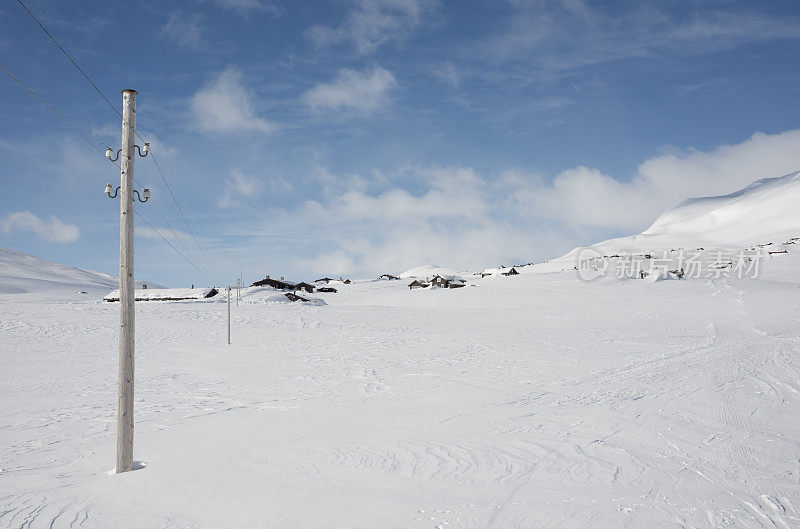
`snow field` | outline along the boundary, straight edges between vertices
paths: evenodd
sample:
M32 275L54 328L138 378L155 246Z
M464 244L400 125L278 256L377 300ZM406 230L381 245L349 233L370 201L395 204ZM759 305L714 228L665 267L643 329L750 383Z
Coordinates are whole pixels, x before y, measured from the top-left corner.
M789 273L800 262L790 253L760 280L670 281L579 281L573 272L474 280L464 289L409 291L405 280L343 284L336 294L318 294L328 306L272 302L273 292L255 288L233 307L233 346L225 346L225 305L221 301L137 303L136 425L135 456L144 468L123 475L113 475L116 410L117 306L73 294L56 300L34 295L0 295L0 404L0 527L349 527L555 527L799 527L800 347L798 284Z

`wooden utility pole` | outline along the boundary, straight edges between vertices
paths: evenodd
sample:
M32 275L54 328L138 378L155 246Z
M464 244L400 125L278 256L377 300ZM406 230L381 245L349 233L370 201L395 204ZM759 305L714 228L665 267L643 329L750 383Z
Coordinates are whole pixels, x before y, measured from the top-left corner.
M135 309L134 274L134 198L133 194L135 153L134 149L136 113L135 108L136 90L127 89L122 91L123 97L123 112L121 156L120 231L120 271L119 275L120 311L118 395L117 450L116 473L126 472L133 469L133 446L134 424L133 416L134 394Z
M227 288L227 306L228 328L227 326L228 345L232 344L231 343L231 331L230 310L231 292L231 288L229 285Z

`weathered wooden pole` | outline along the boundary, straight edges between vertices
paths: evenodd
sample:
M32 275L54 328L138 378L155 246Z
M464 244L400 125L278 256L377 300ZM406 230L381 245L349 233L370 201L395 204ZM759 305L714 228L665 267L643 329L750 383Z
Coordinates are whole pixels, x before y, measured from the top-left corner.
M120 215L120 269L119 278L120 300L120 316L118 386L117 456L116 469L117 473L133 470L134 400L135 303L134 280L134 198L133 194L135 153L134 149L136 113L135 108L136 90L127 89L122 91L123 97L123 114L121 156Z
M231 292L231 288L229 285L227 288L227 315L228 319L227 323L228 323L227 329L228 345L232 344L231 343L231 329L230 310Z

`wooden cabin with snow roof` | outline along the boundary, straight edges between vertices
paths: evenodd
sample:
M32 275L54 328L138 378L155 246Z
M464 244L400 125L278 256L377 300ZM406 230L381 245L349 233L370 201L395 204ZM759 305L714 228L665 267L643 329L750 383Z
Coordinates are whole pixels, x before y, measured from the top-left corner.
M495 275L510 276L519 274L515 267L507 268L503 266L497 268L492 268L486 269L480 274L482 278Z
M290 281L286 281L282 276L280 280L272 278L268 275L264 279L254 282L251 286L271 287L280 290L295 290L296 284Z
M316 287L313 285L305 282L301 282L294 285L294 290L296 291L300 290L304 290L309 293L313 293Z
M411 283L409 284L409 288L410 290L417 289L426 288L430 286L430 283L416 279Z
M432 278L431 285L437 286L441 288L460 288L466 286L466 281L460 277L452 276L447 276L437 275Z

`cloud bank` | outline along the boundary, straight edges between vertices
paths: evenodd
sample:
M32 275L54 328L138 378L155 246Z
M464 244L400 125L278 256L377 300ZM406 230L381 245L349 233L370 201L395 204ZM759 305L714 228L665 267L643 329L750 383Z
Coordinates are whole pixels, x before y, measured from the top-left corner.
M642 163L633 177L625 181L586 167L579 167L562 172L549 183L521 187L510 197L517 208L528 211L534 216L549 218L564 224L641 232L663 211L690 197L727 194L744 187L756 179L781 176L800 169L800 129L772 135L757 133L739 144L721 146L708 152L689 149L651 158Z
M692 149L680 150L646 159L627 180L581 166L566 170L549 179L533 172L515 169L496 174L482 174L469 167L418 168L395 179L395 185L373 193L354 187L331 195L324 200L312 200L296 211L286 213L285 222L296 230L318 231L324 225L323 241L314 258L297 260L293 266L311 273L359 274L394 273L425 263L476 270L489 266L540 261L561 255L572 248L615 236L642 232L664 211L689 197L726 194L761 178L780 176L800 169L800 129L773 135L758 133L738 144L726 145L704 152ZM412 192L400 186L399 180L419 183L420 191Z
M80 235L80 230L76 225L63 222L55 216L50 216L46 222L29 211L19 211L0 218L0 231L8 235L15 233L32 233L45 240L61 244L71 243L79 239Z

